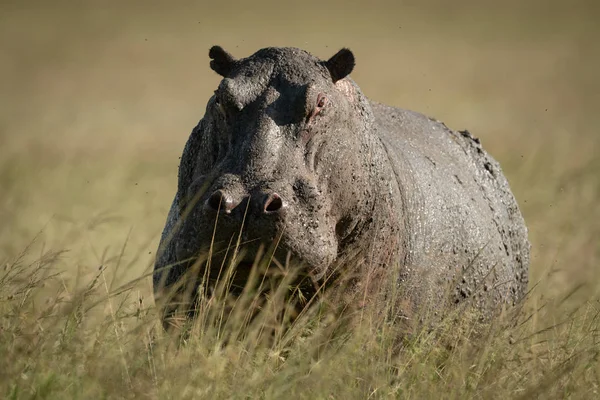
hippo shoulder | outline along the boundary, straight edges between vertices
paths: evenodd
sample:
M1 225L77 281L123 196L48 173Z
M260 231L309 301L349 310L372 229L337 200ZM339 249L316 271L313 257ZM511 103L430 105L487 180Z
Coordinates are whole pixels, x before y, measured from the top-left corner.
M416 142L420 143L427 142L428 147L433 145L432 141L441 141L446 142L449 140L454 141L456 135L442 122L418 112L386 105L371 101L370 102L376 122L378 136L389 145L393 145L394 142Z
M529 262L529 246L525 225L513 195L498 163L483 148L479 140L466 131L453 131L441 122L422 114L371 102L376 124L376 132L384 147L394 173L394 179L404 208L403 213L410 241L407 245L410 254L416 255L406 263L413 266L440 265L432 271L441 271L444 265L460 265L457 274L468 265L475 264L477 273L471 277L472 282L464 282L465 288L459 286L456 293L468 293L495 267L495 280L509 282L510 290L496 292L497 300L514 300L523 294L527 286L526 272ZM435 287L435 277L431 276L430 287Z
M370 100L371 106L376 119L379 125L382 126L394 127L394 130L401 129L405 129L413 131L422 131L424 132L436 126L443 126L443 123L435 120L423 114L418 112L386 105Z

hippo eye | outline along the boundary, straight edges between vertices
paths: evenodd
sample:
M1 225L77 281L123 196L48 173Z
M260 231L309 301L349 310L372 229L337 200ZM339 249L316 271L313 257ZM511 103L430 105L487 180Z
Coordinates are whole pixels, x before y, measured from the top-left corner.
M327 98L324 94L320 93L317 98L317 105L316 105L318 109L322 109L327 103Z
M328 102L327 98L323 93L319 93L317 97L316 105L314 109L312 111L307 117L306 122L309 123L313 120L313 118L321 112L327 104Z
M216 107L219 112L220 113L224 115L225 112L223 104L220 98L220 96L218 90L216 90L214 91L215 97L215 101L214 99L215 105Z

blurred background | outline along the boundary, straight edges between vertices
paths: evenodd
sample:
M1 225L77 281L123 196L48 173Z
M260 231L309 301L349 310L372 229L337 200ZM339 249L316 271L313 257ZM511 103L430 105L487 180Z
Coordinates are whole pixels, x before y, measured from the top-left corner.
M421 112L441 120L454 129L469 129L501 164L527 221L533 246L531 282L542 281L536 293L550 297L583 283L579 296L588 296L600 289L600 130L600 5L593 1L492 0L370 1L235 2L203 1L3 1L0 5L0 263L23 253L35 260L45 249L66 250L58 263L68 286L105 264L114 276L113 285L149 273L159 237L175 190L178 159L189 133L203 114L206 103L220 79L209 67L208 48L217 43L237 57L245 57L265 46L296 46L326 59L342 47L351 47L358 61L352 76L368 97L384 103ZM141 291L151 293L150 278L145 278Z

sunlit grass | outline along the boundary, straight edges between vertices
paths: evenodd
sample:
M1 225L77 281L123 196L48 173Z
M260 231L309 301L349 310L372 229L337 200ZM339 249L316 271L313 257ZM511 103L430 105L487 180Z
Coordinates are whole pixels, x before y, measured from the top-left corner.
M379 304L357 311L343 313L324 297L295 319L282 324L281 316L291 310L285 294L291 289L285 279L257 309L248 306L257 299L250 291L235 300L228 297L226 289L198 304L198 314L187 335L163 332L156 309L139 296L138 281L112 291L108 289L108 267L100 267L74 291L68 290L60 274L62 253L46 252L31 263L25 263L22 256L7 263L0 277L2 328L0 332L0 390L9 398L84 398L111 397L176 398L230 398L234 397L267 398L361 398L395 396L414 398L457 398L472 397L517 398L594 397L600 383L599 347L600 303L595 297L575 307L568 300L579 288L574 288L554 301L542 300L534 288L524 303L505 311L490 324L478 324L476 315L454 310L432 324L425 321L410 327L395 320L393 309L381 310ZM392 298L385 307L392 308Z

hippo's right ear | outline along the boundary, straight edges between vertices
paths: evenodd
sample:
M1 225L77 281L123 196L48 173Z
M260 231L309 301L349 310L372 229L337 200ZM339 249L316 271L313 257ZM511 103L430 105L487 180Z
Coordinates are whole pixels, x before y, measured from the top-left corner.
M210 67L221 76L226 77L231 71L235 65L236 61L234 57L219 46L212 46L209 51L209 57L211 58Z
M353 54L348 48L343 48L328 60L324 64L329 71L332 78L334 84L339 80L344 78L351 73L355 65L355 59Z

